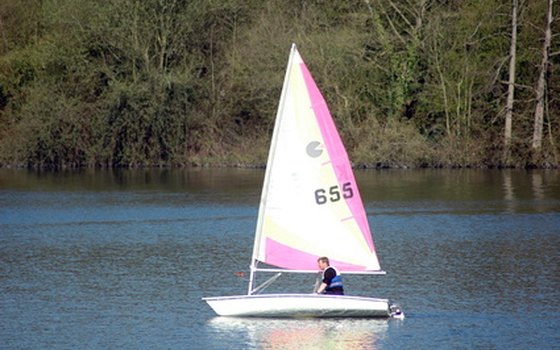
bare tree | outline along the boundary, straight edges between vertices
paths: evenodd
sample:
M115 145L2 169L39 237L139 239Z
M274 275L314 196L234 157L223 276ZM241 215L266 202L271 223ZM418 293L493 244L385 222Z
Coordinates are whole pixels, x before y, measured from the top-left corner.
M535 157L540 154L542 147L543 131L544 107L546 84L546 74L549 68L549 58L551 42L551 28L553 17L552 12L554 0L548 0L548 6L547 21L546 25L542 59L540 69L540 73L537 85L536 96L536 100L537 102L534 115L534 129L532 143L532 147Z
M511 144L512 134L512 119L514 98L515 86L515 78L517 41L517 22L518 4L518 0L513 0L512 9L512 28L511 33L510 54L508 90L506 109L505 124L504 139L505 155L504 160L507 161L509 157L509 149Z

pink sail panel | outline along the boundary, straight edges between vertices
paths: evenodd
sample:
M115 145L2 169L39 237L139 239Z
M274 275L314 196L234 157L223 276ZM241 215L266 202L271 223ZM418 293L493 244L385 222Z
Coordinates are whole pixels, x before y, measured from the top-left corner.
M346 201L371 251L374 252L375 248L367 219L361 198L357 189L357 185L353 174L348 156L325 101L315 82L303 61L300 66L307 88L315 115L320 129L324 139L326 149L330 156L335 173L341 187L346 183L351 183L354 190L354 194L351 198L347 198Z
M268 238L266 240L266 263L272 265L294 270L317 270L318 268L317 262L318 256L307 253L282 244L272 239ZM365 271L367 267L363 266L350 264L346 262L337 261L329 258L331 265L342 271Z

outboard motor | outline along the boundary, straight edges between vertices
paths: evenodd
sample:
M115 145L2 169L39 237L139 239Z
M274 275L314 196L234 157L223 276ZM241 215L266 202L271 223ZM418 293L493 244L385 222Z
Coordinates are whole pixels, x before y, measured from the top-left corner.
M405 318L404 314L401 309L399 305L395 304L391 304L389 307L390 315L390 317L397 319L403 319Z

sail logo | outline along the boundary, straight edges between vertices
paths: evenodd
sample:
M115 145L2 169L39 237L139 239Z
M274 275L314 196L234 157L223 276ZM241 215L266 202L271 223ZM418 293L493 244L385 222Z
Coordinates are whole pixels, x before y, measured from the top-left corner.
M308 144L306 148L306 152L310 157L314 158L318 158L323 153L323 149L321 143L317 141L313 141Z

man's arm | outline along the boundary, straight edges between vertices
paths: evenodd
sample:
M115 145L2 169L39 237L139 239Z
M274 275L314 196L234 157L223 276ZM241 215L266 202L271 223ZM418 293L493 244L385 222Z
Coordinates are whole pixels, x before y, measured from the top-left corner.
M322 284L321 282L321 284L317 290L316 294L322 294L326 288L327 286L327 284L323 282Z
M317 293L320 294L324 292L327 287L330 283L332 279L336 276L336 272L331 268L327 268L327 269L324 274L324 278L321 284L317 290Z

